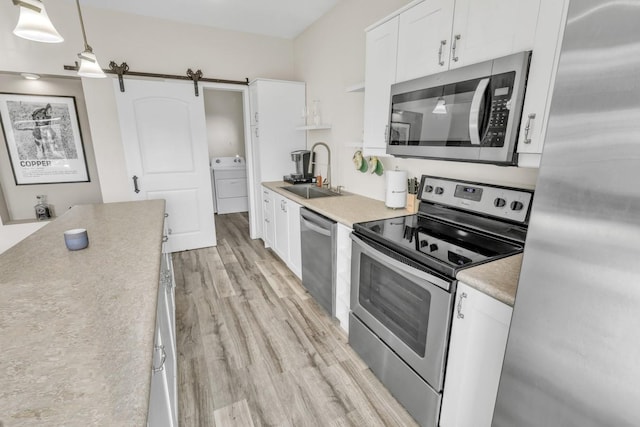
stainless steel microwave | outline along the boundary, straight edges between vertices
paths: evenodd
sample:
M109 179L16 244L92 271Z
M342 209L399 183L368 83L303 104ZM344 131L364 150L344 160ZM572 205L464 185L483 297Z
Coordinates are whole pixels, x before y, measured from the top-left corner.
M387 138L387 153L400 157L416 157L510 165L517 164L516 145L521 117L531 52L523 52L516 54L431 75L392 85L389 118L389 132Z

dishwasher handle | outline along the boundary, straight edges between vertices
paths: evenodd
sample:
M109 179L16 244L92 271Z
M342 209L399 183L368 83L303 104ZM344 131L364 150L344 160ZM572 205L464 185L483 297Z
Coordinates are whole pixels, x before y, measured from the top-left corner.
M330 237L331 237L331 230L330 230L323 228L319 225L313 222L312 222L301 215L300 219L301 221L301 225L309 229L310 230L325 236Z
M300 209L301 226L305 226L312 230L326 236L332 237L336 224L336 222L317 213L304 207Z

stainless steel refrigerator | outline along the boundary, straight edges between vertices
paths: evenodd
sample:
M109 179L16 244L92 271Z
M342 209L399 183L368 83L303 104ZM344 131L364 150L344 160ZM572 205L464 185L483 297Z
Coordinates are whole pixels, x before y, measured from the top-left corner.
M622 1L571 0L551 108L551 112L525 249L522 269L492 425L496 427L564 426L640 426L640 0Z

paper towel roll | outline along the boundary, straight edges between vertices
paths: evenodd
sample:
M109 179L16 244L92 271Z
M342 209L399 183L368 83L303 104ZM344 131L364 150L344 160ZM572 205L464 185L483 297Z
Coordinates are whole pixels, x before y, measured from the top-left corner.
M390 208L404 208L406 204L407 184L407 171L394 170L392 171L385 171L386 194L385 199L385 205Z

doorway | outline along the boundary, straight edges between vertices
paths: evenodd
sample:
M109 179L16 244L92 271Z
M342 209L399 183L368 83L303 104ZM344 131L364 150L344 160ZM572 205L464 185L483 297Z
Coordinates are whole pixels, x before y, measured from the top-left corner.
M222 87L217 84L203 84L203 93L207 132L207 141L211 171L212 195L214 206L214 217L236 213L252 216L250 201L251 197L252 179L249 167L252 163L250 141L248 127L249 104L247 87L229 86Z

